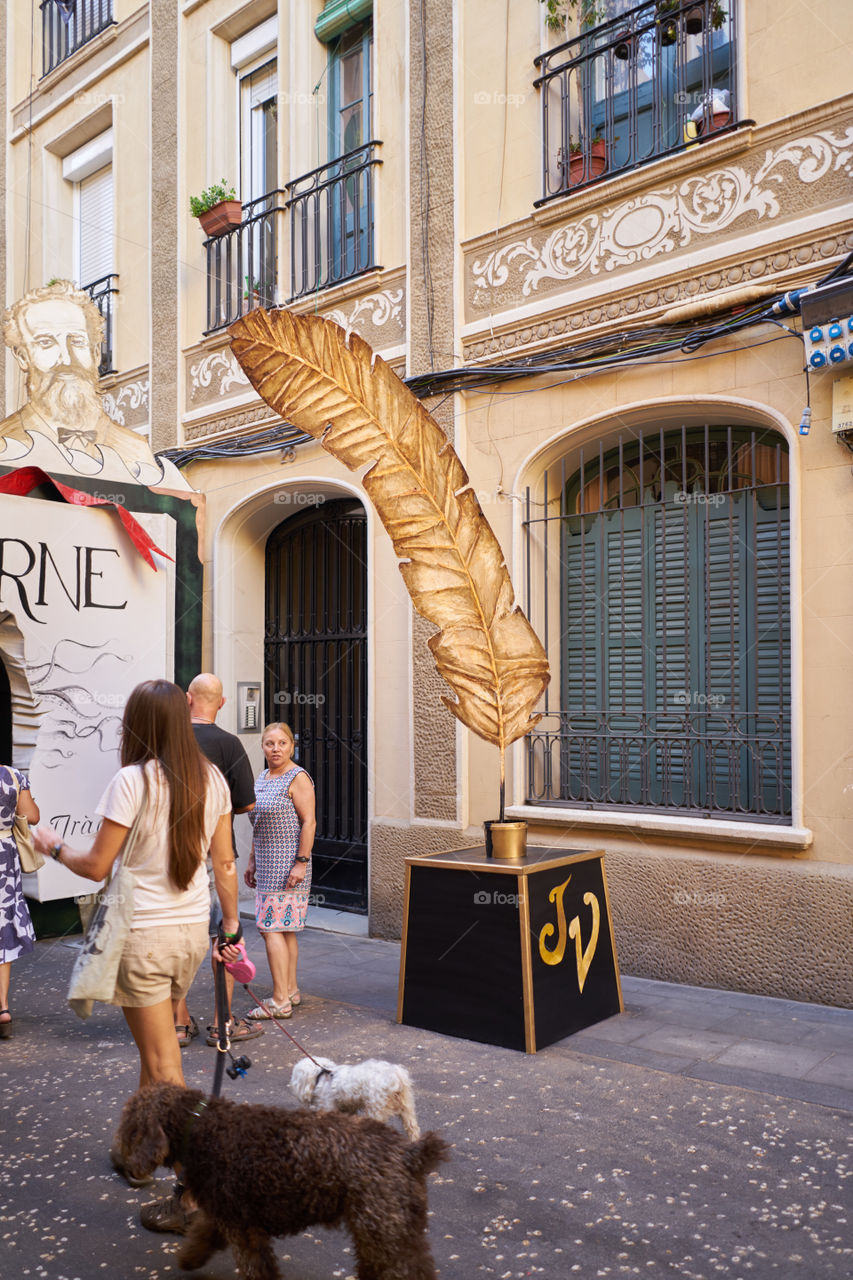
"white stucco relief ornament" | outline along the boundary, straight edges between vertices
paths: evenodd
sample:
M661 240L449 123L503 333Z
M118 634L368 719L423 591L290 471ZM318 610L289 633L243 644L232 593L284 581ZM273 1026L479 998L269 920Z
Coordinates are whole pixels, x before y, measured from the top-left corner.
M768 153L754 175L739 165L726 166L690 178L662 190L649 192L559 227L540 242L533 237L509 243L473 262L471 272L476 290L494 290L507 284L514 273L522 277L522 294L529 297L543 281L567 281L586 273L594 275L684 249L697 238L721 232L747 216L775 219L781 212L780 194L792 180L791 167L796 170L795 178L802 184L814 184L833 172L851 173L853 156L853 126L840 136L826 130L794 140ZM474 304L492 305L487 295L480 299L475 292Z
M397 321L401 328L403 289L394 290L384 290L364 297L358 300L349 315L339 309L325 313L326 318L340 325L347 336L354 331L357 322L361 325L368 323L378 329L393 321Z
M204 356L190 366L191 394L192 398L196 398L198 392L214 387L216 395L222 396L235 387L242 389L250 385L248 379L229 351L217 351Z
M115 422L122 426L126 425L126 413L131 413L135 410L141 409L147 414L149 410L150 379L146 377L129 382L102 396L103 407L108 416Z
M91 298L68 281L59 282L32 290L7 309L4 318L4 341L25 375L27 401L0 423L0 466L37 466L52 474L96 476L108 481L132 481L148 486L166 483L173 488L189 487L171 463L157 461L145 437L112 420L105 412L98 389L98 370L104 322Z

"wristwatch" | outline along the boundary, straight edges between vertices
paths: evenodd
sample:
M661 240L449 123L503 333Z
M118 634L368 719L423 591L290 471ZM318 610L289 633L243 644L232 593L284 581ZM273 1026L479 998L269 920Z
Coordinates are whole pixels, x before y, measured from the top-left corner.
M61 851L64 846L64 841L60 841L50 847L48 851L53 859L60 862L60 857Z
M310 857L302 856L297 855L294 860L296 862L306 864L310 861Z

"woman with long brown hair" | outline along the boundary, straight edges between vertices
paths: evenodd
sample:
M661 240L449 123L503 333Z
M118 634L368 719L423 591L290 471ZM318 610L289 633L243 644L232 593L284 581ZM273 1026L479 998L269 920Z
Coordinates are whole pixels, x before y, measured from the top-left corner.
M208 950L210 894L204 856L210 851L225 937L239 938L238 885L231 838L230 795L223 776L204 758L193 735L186 696L179 687L165 680L151 680L135 687L124 710L120 769L109 784L96 810L104 819L88 853L72 849L51 828L38 828L33 835L37 848L86 878L100 882L110 874L130 828L141 811L140 827L132 858L136 886L131 931L120 961L114 1003L120 1005L140 1055L140 1086L161 1081L184 1085L180 1048L174 1032L173 1007L187 992ZM142 1222L153 1229L184 1230L179 1193L159 1219ZM225 947L224 958L236 959L238 954Z

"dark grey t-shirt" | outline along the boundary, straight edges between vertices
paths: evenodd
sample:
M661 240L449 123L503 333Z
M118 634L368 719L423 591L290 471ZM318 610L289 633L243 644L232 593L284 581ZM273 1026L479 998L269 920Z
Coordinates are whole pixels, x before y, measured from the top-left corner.
M229 788L233 811L243 809L254 803L255 797L253 772L243 745L236 736L214 724L197 723L192 726L198 745L207 758L220 769ZM236 856L236 845L234 841L232 813L232 845Z

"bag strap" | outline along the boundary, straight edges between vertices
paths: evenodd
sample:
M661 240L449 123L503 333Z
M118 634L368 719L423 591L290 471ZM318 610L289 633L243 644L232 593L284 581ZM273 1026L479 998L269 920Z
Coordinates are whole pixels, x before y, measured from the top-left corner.
M140 807L135 816L134 820L122 845L119 857L116 861L115 867L117 871L119 864L129 869L131 859L139 838L142 827L142 821L147 811L147 793L143 791L143 797Z

